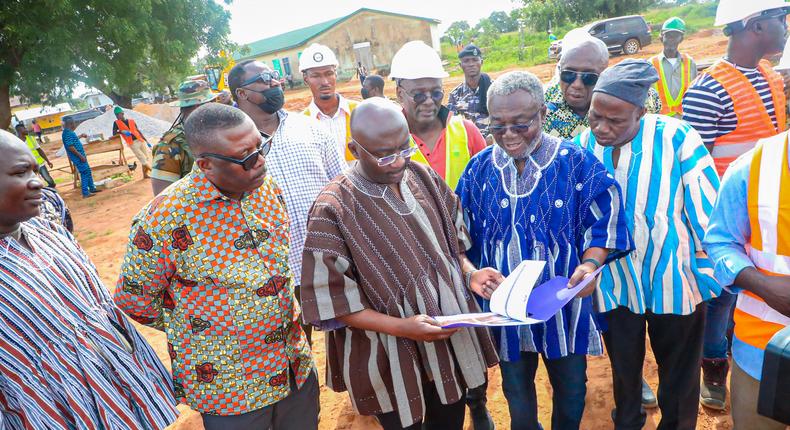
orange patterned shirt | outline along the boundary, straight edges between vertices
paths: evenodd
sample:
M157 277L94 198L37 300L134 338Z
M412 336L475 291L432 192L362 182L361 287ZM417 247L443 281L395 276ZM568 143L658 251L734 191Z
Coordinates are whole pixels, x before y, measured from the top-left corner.
M254 411L278 402L289 394L289 367L300 388L314 366L309 347L299 322L300 308L294 298L293 281L288 266L288 220L280 190L269 176L259 189L239 200L232 200L221 194L196 166L193 171L151 201L133 220L129 242L115 294L115 301L131 318L143 324L166 330L176 396L199 412L217 415L236 415Z

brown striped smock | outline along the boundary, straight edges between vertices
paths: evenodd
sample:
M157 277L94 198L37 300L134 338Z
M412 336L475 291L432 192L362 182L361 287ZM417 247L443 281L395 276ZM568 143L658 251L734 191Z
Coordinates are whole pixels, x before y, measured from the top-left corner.
M411 162L400 184L403 201L385 185L373 183L363 178L353 167L333 180L319 195L310 213L303 265L301 295L304 320L326 331L327 385L335 391L349 391L353 405L359 414L372 415L398 411L403 427L422 420L424 414L423 381L434 381L442 403L451 404L459 400L465 388L477 387L485 383L487 367L497 364L495 349L486 329L462 329L448 340L433 342L419 342L344 326L337 318L368 308L390 316L405 318L420 314L433 316L477 312L479 308L462 275L457 255L471 246L456 195L431 169Z

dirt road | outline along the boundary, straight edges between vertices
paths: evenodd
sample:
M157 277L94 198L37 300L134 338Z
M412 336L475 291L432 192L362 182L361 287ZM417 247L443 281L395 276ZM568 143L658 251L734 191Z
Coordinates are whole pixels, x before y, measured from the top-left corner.
M138 169L133 181L118 188L106 191L91 199L82 200L78 191L71 188L70 179L58 186L72 210L76 228L76 237L95 263L107 287L113 290L123 256L131 218L151 198L150 183L142 178ZM582 429L612 429L610 412L613 407L610 369L607 357L591 357L588 362L587 404ZM321 395L321 429L374 429L378 427L372 419L358 416L353 413L346 393L333 393L322 386ZM723 55L727 40L719 33L707 32L690 37L682 47L698 61ZM500 371L495 368L490 371L488 406L499 429L509 429L508 407L501 389ZM541 364L536 380L539 400L539 414L545 428L549 429L551 409L551 388L544 368ZM698 428L708 430L729 430L732 426L727 414L710 412L700 407ZM142 326L141 331L154 346L162 360L169 365L164 336L160 333ZM306 89L286 92L289 109L295 110L308 105L310 97ZM320 332L314 335L314 352L321 380L324 376L324 347ZM651 355L645 363L645 376L653 388L657 387L656 367ZM344 94L356 98L359 90L358 80L340 85L339 90ZM542 65L528 69L546 81L553 72L553 65ZM661 416L657 410L649 410L647 428L655 429ZM639 56L646 57L658 52L660 45L654 43L641 52ZM461 82L461 77L446 79L445 84L448 91ZM392 95L394 88L388 83L387 92ZM612 62L620 61L623 57L613 57ZM59 172L56 177L64 178ZM64 164L63 158L57 164ZM495 77L500 73L491 73Z

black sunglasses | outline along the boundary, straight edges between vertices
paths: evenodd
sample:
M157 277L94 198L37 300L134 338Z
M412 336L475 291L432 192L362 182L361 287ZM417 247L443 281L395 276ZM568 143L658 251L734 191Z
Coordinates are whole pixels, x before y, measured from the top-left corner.
M264 139L258 147L257 150L248 155L242 159L238 159L218 154L210 153L203 153L198 156L202 158L208 157L222 160L236 164L241 165L244 170L247 171L251 170L256 164L259 156L266 157L270 150L273 136L269 136L262 132L261 135Z
M418 105L423 103L430 98L435 102L440 102L444 99L444 94L443 90L439 89L434 89L429 93L425 92L421 92L416 94L412 94L407 90L399 84L400 88L402 88L406 94L410 96L413 100L416 105Z
M508 129L515 134L525 134L529 132L535 121L538 117L540 112L538 112L528 123L524 124L517 124L508 126L504 125L493 125L489 126L489 131L494 135L500 137L506 133Z
M599 77L599 74L591 72L579 72L571 70L562 70L560 73L560 80L567 84L573 84L580 76L582 83L586 86L592 86L596 84Z
M243 87L249 85L258 81L261 81L265 84L270 85L273 80L279 81L281 78L280 72L276 71L265 71L258 74L243 82L239 87Z

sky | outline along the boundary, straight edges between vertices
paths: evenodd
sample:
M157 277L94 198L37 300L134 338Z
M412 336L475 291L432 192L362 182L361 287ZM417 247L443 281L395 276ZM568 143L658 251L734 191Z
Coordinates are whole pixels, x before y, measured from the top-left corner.
M460 0L336 0L284 0L278 8L271 3L258 0L235 0L228 8L232 14L230 27L232 40L237 43L244 44L343 16L363 7L385 11L432 18L440 20L439 29L441 35L453 21L466 20L472 27L482 18L489 16L491 12L502 10L507 11L524 4L519 0L487 0L475 2Z

